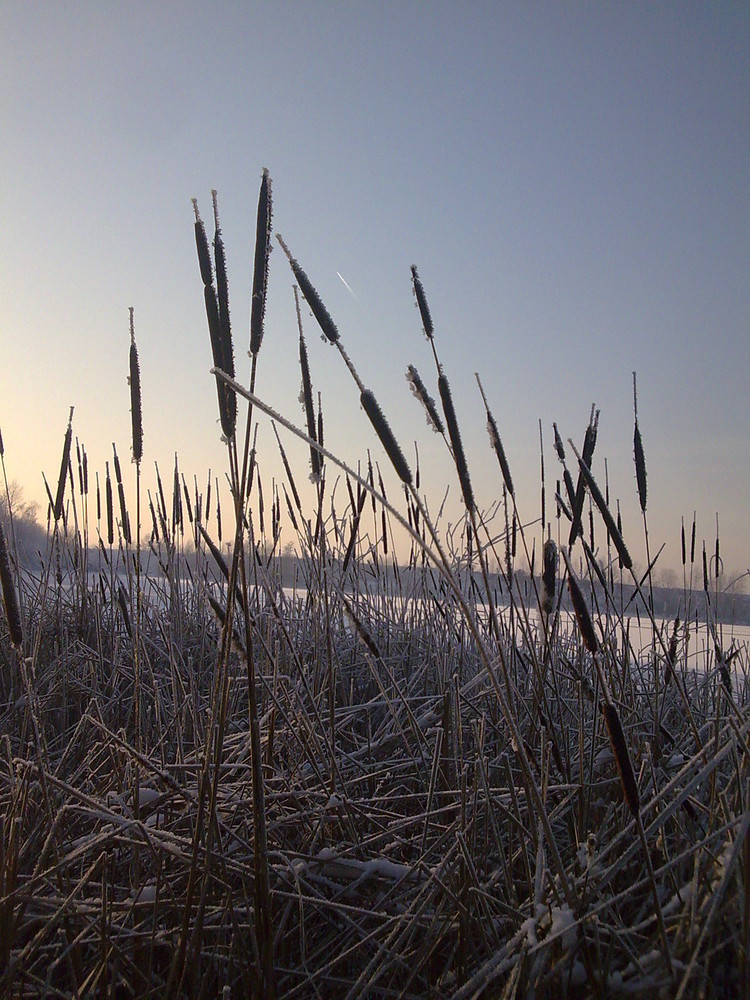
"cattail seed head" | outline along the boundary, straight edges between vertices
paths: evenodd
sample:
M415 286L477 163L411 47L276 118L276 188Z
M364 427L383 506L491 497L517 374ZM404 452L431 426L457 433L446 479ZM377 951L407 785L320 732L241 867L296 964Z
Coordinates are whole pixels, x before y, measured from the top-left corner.
M639 810L639 793L624 733L616 707L608 702L602 702L602 709L616 763L625 800L633 816L637 817Z
M488 432L490 439L491 445L497 456L506 489L511 496L515 496L514 487L509 466L500 435L493 414L488 410L486 411Z
M556 543L551 538L544 542L542 561L542 583L543 587L542 598L542 609L548 614L552 611L555 596L558 566L558 552Z
M445 433L445 427L436 408L435 401L429 394L417 370L413 365L409 365L407 369L406 376L413 394L421 403L425 410L428 424L431 426L434 432L441 434Z
M70 461L70 453L72 441L72 422L74 407L70 408L69 420L65 436L60 469L54 506L53 510L55 522L59 521L62 515L64 498L65 484L68 476L68 472Z
M411 269L413 289L419 310L424 332L428 339L433 339L434 329L429 308L423 286L419 277L416 265L412 265Z
M647 487L645 457L640 430L637 421L634 428L634 455L637 485L641 509L645 514L647 501Z
M306 416L307 432L312 441L316 441L316 422L308 355L302 327L298 290L295 285L294 291L295 303L299 333L299 355L302 378L301 399ZM320 455L316 448L310 446L311 482L316 483L320 482L321 466Z
M196 199L192 199L195 216L195 234L197 251L201 276L204 286L210 286L213 282L213 270L210 256L209 247L204 225L199 213L198 205Z
M399 477L405 484L410 485L412 481L412 473L387 421L376 399L370 390L365 390L361 393L360 400L362 405L369 418Z
M271 181L268 170L264 168L262 176L257 213L256 234L250 328L250 352L254 357L260 349L264 331L264 320L266 304L269 258L271 250L272 202Z
M287 257L302 294L307 302L325 337L332 343L336 343L339 339L339 334L336 326L315 288L312 284L306 273L292 256L281 236L277 235L279 242Z
M475 510L475 502L459 427L448 380L441 370L438 380L438 386L454 457L455 463L464 500L467 510L471 511Z
M571 600L584 644L587 650L593 654L598 651L599 645L586 602L577 579L574 573L567 554L563 548L563 554L568 574L568 586Z
M228 283L226 265L225 251L219 223L217 199L217 192L213 189L212 194L215 223L214 252L215 260L216 286L221 336L222 370L233 378L235 373L228 295Z
M597 484L587 465L580 456L578 456L580 472L590 492L591 496L599 510L616 547L623 566L627 569L632 569L632 560L619 529L613 518Z
M129 357L129 365L130 373L129 380L131 400L132 442L133 458L136 463L140 463L142 456L143 440L140 375L138 352L135 340L133 315L134 311L131 306L130 311L130 335L131 339Z
M112 547L114 540L114 524L113 501L113 492L109 467L109 463L105 462L106 475L105 488L107 531L108 544Z

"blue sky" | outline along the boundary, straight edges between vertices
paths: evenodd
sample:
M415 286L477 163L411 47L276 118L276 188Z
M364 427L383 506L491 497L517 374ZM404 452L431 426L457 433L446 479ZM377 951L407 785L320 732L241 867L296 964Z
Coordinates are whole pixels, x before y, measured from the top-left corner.
M122 457L129 452L128 307L134 306L143 382L145 482L152 486L153 461L170 473L176 451L189 482L225 472L192 226L191 196L209 219L212 187L217 189L227 252L238 377L245 380L255 207L262 168L268 166L274 183L274 223L326 301L360 373L376 394L409 455L417 439L425 484L434 508L451 485L450 518L459 517L458 490L443 443L429 431L403 377L410 362L434 386L434 372L410 291L409 265L418 264L434 318L439 353L452 385L479 503L488 507L501 491L473 373L480 372L509 456L523 516L539 516L539 419L550 481L560 472L552 448L552 422L580 443L592 403L602 410L594 472L602 477L606 456L612 494L621 500L627 538L642 561L642 533L632 463L632 371L638 371L640 420L649 472L649 523L653 547L666 541L665 563L678 566L680 517L698 516L698 536L713 544L717 511L726 568L740 572L750 565L748 514L750 473L750 8L747 4L255 3L8 3L0 6L0 177L0 338L0 418L9 477L23 483L27 498L43 501L42 471L55 480L69 406L75 405L74 430L101 475L115 441ZM292 275L279 249L272 254L268 312L256 386L261 396L301 424ZM354 465L369 449L387 466L336 351L321 342L311 316L303 310L314 383L323 395L328 444ZM267 481L280 474L272 432L261 423L261 459ZM303 480L307 461L304 449L288 442L290 457Z

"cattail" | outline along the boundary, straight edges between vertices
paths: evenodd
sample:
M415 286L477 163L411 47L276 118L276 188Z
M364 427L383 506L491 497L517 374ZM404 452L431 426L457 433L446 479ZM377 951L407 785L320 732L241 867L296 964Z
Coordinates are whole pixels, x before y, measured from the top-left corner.
M296 507L299 512L302 513L301 503L291 468L285 451L279 437L275 424L272 424L282 460L293 494Z
M121 515L121 519L123 534L126 542L129 546L132 541L129 518L126 506L124 487L119 459L116 450L115 444L113 443L114 467Z
M140 374L138 354L134 332L134 309L130 306L130 335L131 339L129 357L130 375L129 379L131 402L132 434L132 442L133 458L136 463L140 463L142 457L143 439Z
M101 498L99 476L98 470L97 469L95 479L96 477L96 517L98 526L101 522L102 511L101 504Z
M441 371L438 380L438 386L442 404L453 452L454 460L457 470L464 500L467 510L471 511L475 510L475 502L459 428L449 384L445 375Z
M392 463L399 477L405 484L410 485L412 481L412 474L407 462L376 399L370 390L365 390L361 393L360 401Z
M568 586L571 599L583 641L587 650L593 654L597 653L599 645L584 597L574 573L567 554L563 548L563 554L568 574Z
M222 542L222 524L221 505L218 478L216 480L216 508L217 530L217 535L220 545ZM262 525L262 491L260 495L261 523ZM259 491L260 493L260 478L258 472Z
M114 540L114 526L113 503L113 493L109 467L109 463L105 461L106 479L105 488L108 544L112 547Z
M157 519L152 497L150 491L148 491L148 500L152 523L152 540L159 544L160 538Z
M57 523L62 516L63 508L65 485L67 479L70 460L70 454L72 439L72 420L74 408L70 408L69 420L65 436L60 469L55 500L53 507L54 518Z
M681 519L681 551L683 569L686 565L686 541L684 519L684 515Z
M178 464L178 457L175 452L175 462L173 484L172 527L174 532L177 527L183 530L183 521L182 502L180 488L180 482Z
M579 464L579 469L588 489L604 520L608 530L617 549L623 566L627 569L632 569L632 560L619 529L613 518L597 484L587 465L576 451Z
M3 529L0 521L0 581L2 592L3 603L8 624L10 639L14 646L21 648L23 641L23 632L18 600L11 569L9 554Z
M433 339L434 329L429 308L424 290L415 265L411 265L411 269L413 288L414 293L420 313L424 333L429 339Z
M695 556L696 534L696 514L694 510L692 526L691 537L691 553L690 557L691 567L695 562Z
M192 199L195 216L195 234L197 251L201 276L204 286L208 287L213 284L213 270L210 255L208 242L203 222L200 216L196 199Z
M716 515L716 530L715 553L715 578L718 582L720 575L720 556L719 533L719 523L718 512Z
M133 637L132 627L131 625L126 593L122 584L120 583L117 590L118 601L127 633L131 641Z
M212 195L215 224L214 251L217 294L221 337L222 370L233 378L235 374L234 356L232 342L225 253L219 222L216 190L212 190ZM226 402L233 430L236 417L236 398L234 392L225 385Z
M305 272L291 255L281 236L277 234L277 238L287 257L302 294L307 302L325 337L332 343L336 343L339 339L339 334L336 326L316 290Z
M218 546L213 541L202 525L199 528L200 533L212 554L224 578L228 581L230 576L229 568Z
M218 233L220 267L217 271L218 282L222 287L222 304L221 309L213 281L213 274L205 228L200 217L196 199L192 199L196 218L195 229L200 271L204 286L204 298L214 366L234 376L234 365L228 307L228 292L226 286L226 275L221 237ZM228 440L233 436L236 422L236 395L217 375L216 379L220 418L223 434Z
M295 285L294 291L295 305L297 317L299 334L299 355L302 378L301 399L305 412L308 435L312 441L316 441L316 422L308 355L302 328L298 290ZM320 481L321 463L320 455L316 448L310 445L311 481L316 484Z
M554 443L555 449L557 453L559 461L564 465L565 463L565 453L562 440L558 430L557 424L553 421Z
M83 494L83 474L81 450L78 438L76 436L76 451L78 474L79 488L79 492L82 497Z
M500 466L504 484L509 494L513 497L515 496L513 483L508 462L497 426L493 415L489 408L483 387L477 372L475 375L485 407L487 420L487 428L491 446L495 452Z
M409 365L407 369L406 376L413 394L420 402L425 410L428 424L431 426L434 432L441 434L445 433L445 428L436 407L435 401L429 394L417 370L413 365Z
M556 544L551 538L544 543L542 560L543 564L542 573L542 583L543 587L542 600L542 608L548 614L552 611L555 595L558 565L558 552Z
M541 523L543 532L547 523L546 518L546 489L543 440L542 422L540 417L538 422L539 428L540 450L541 491Z
M250 352L254 357L260 349L264 331L264 320L266 304L268 269L271 246L272 201L271 182L268 170L264 168L262 176L257 213L255 251L251 311L250 338Z
M645 515L647 500L647 490L645 456L638 422L637 407L637 398L636 373L633 371L634 415L634 455L637 485L641 510Z
M183 474L181 477L184 496L188 519L192 525L193 523L193 514L192 505L187 485Z
M490 442L497 456L497 459L500 464L500 470L503 475L503 481L508 492L512 496L516 495L513 486L513 481L503 445L495 420L491 412L487 409L487 431L490 437Z
M665 684L668 684L673 677L674 673L674 667L676 660L678 640L678 631L680 623L679 617L676 617L674 623L673 630L667 654L665 674Z
M605 701L602 705L602 709L616 763L625 800L633 816L637 818L639 811L639 793L631 762L630 756L618 712L614 705Z
M579 478L574 497L572 499L572 508L574 519L570 532L568 545L572 546L577 537L583 534L582 517L585 492L585 480L579 471ZM599 411L594 412L594 407L592 406L591 416L585 433L582 454L583 462L590 468L596 443Z
M379 649L366 627L355 612L349 600L342 594L341 598L343 606L353 625L359 637L372 655L379 661L381 658L381 654Z
M703 570L704 590L708 596L709 590L709 580L706 549L705 540L703 542L702 556Z

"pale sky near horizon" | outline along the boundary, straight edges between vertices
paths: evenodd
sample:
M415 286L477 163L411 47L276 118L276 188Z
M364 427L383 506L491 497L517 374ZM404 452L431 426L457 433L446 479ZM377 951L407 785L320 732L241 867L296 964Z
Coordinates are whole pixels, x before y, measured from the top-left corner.
M713 551L717 511L725 569L741 573L750 566L750 17L748 3L96 3L4 2L0 8L0 213L0 419L8 476L43 506L42 470L55 483L69 407L75 405L74 432L88 452L91 478L117 448L129 480L128 307L133 306L143 381L144 485L153 489L154 460L169 481L176 451L188 483L225 473L209 344L194 242L191 197L210 221L212 187L217 189L227 257L238 378L245 383L255 212L262 169L268 167L273 181L274 224L321 294L364 381L373 389L410 459L418 442L424 485L434 510L450 484L447 517L458 518L458 485L442 441L430 432L403 375L413 363L436 396L435 372L411 293L409 266L417 263L435 322L437 348L452 386L478 501L488 508L502 491L473 372L480 373L503 438L525 520L539 517L539 419L544 435L549 520L558 465L552 446L552 424L580 443L592 403L602 410L594 473L603 480L606 457L612 496L622 502L625 535L639 562L645 561L632 458L632 371L638 372L640 422L648 467L651 550L666 542L662 564L678 568L680 519L697 516L698 536ZM395 499L397 482L359 404L358 394L335 349L323 343L309 310L302 308L313 380L322 393L327 445L353 465L373 452ZM292 274L278 246L272 255L265 341L258 362L257 393L301 426ZM271 428L262 420L260 461L265 480L282 476ZM299 481L307 477L306 449L283 437Z

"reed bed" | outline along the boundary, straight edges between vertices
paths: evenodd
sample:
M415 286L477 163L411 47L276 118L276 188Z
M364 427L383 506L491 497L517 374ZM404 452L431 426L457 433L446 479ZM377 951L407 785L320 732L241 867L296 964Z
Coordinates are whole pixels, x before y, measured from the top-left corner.
M196 236L233 507L221 512L217 484L188 486L176 460L170 498L160 477L147 493L150 525L141 524L141 458L148 450L148 404L142 407L132 317L128 346L139 509L129 518L117 452L113 451L119 518L108 467L89 504L88 475L72 476L69 422L43 563L34 573L17 565L10 526L0 533L4 615L0 624L0 996L131 997L723 997L750 996L749 686L748 645L723 640L716 593L683 534L685 577L679 621L656 621L651 573L636 578L626 541L597 478L593 410L580 453L554 429L562 473L551 524L522 526L505 451L481 381L501 500L484 511L475 492L424 286L412 268L414 293L436 365L438 406L413 365L406 375L438 434L467 509L463 522L438 531L411 467L372 390L366 387L310 279L282 242L302 297L353 377L363 408L363 452L349 465L327 450L303 329L308 314L297 298L304 429L297 428L257 393L271 229L270 179L265 171L260 192L254 276L250 390L235 380L224 251L214 196L214 258L195 202ZM253 428L273 418L285 479L267 486ZM294 434L310 447L314 500L306 507L283 446ZM637 415L634 440L638 490L646 527L646 457ZM586 523L597 517L609 539L605 554L595 552ZM633 642L634 616L652 624L649 642ZM411 539L406 558L394 559L394 529ZM696 611L710 640L696 659ZM384 492L390 462L401 485ZM290 529L297 558L281 553Z

